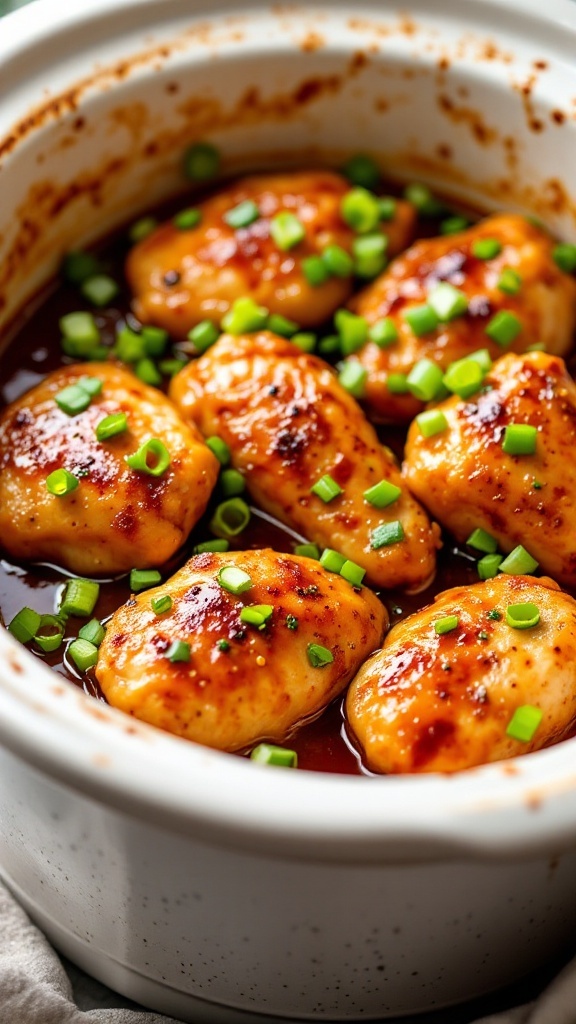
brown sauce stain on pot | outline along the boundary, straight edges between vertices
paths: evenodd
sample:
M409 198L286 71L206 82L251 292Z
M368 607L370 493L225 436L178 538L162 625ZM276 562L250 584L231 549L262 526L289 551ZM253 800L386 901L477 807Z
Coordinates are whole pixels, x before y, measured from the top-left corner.
M531 74L523 83L515 84L514 87L520 96L525 115L527 127L531 131L535 133L539 133L543 131L545 127L544 123L539 115L537 115L533 97L533 91L538 79L538 74Z
M458 103L445 92L439 92L437 99L438 105L443 114L454 124L463 124L467 126L476 140L482 145L490 145L499 140L500 134L496 128L487 124L482 113L471 106Z
M299 43L299 48L306 53L312 53L317 51L325 45L325 39L317 32L310 30L304 38Z

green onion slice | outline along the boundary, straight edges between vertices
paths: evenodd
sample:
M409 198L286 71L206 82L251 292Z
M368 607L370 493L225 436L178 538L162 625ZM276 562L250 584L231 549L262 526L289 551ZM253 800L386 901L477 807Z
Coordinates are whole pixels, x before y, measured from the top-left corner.
M359 361L352 358L349 362L345 363L340 372L338 378L339 384L350 394L355 398L360 399L364 397L366 389L366 383L368 376L368 370L361 365Z
M535 572L539 564L522 545L518 545L502 562L499 567L499 571L512 575L529 575Z
M165 652L165 656L171 663L186 663L190 661L191 653L190 644L184 641L178 640L174 640Z
M240 472L232 468L227 468L222 470L220 477L220 488L225 498L235 497L241 495L245 490L246 486L244 477Z
M343 490L329 474L324 474L312 487L310 492L317 496L325 503L329 503L336 498L343 494Z
M241 497L233 497L219 504L216 508L210 523L210 529L217 537L228 538L237 536L247 527L251 517L250 508Z
M529 705L517 707L506 729L506 734L512 738L525 743L531 742L542 720L543 712L537 707Z
M231 454L230 448L224 440L214 434L205 440L206 445L216 457L222 466L226 466L230 462Z
M320 560L320 565L328 571L339 574L346 561L346 557L332 549L326 548L322 553Z
M146 569L148 570L132 569L130 573L130 588L131 592L136 593L155 586L161 582L161 574L158 570Z
M434 309L428 304L420 304L422 305L412 306L403 313L403 318L409 325L415 335L419 337L432 332L438 327L439 319Z
M402 524L399 520L379 525L372 533L370 537L371 548L377 550L383 547L398 543L405 539L405 534Z
M281 767L292 768L297 768L298 762L297 753L292 750L264 743L262 743L253 749L250 755L250 759L258 763Z
M499 568L503 560L503 555L495 554L487 554L478 561L477 566L478 575L480 580L484 580L491 579L497 576Z
M305 544L296 545L294 549L294 554L300 557L307 557L318 561L320 557L320 551L317 545L313 543L303 543Z
M386 480L382 480L362 493L366 501L373 506L380 509L387 507L399 499L402 493L401 488L393 484Z
M96 665L98 658L98 648L93 644L87 640L79 638L73 641L68 648L68 653L80 671L86 671Z
M59 614L65 616L74 616L88 618L92 615L99 596L100 588L99 584L91 580L80 578L72 578L67 583L59 610Z
M260 218L260 211L256 203L252 200L247 199L223 214L223 219L228 225L234 229L246 228Z
M162 476L170 466L170 455L168 450L161 440L157 438L152 438L143 443L136 453L124 457L127 464L131 469L156 477Z
M185 151L184 158L184 172L189 179L195 181L207 181L215 177L218 172L220 164L220 156L219 152L212 144L201 142L192 145Z
M124 412L117 412L109 415L105 417L97 424L95 433L98 441L102 442L123 433L127 430L128 424L127 414Z
M220 336L220 332L217 326L210 320L202 320L190 330L187 336L188 340L192 341L198 354L202 354L216 342Z
M428 402L432 400L438 395L443 383L443 373L441 368L434 362L426 358L422 358L412 368L407 378L408 389L412 395L420 401L424 402Z
M321 668L333 663L334 659L332 652L328 648L316 643L312 643L307 646L307 654L310 665L315 668Z
M438 284L428 295L428 303L432 308L441 322L448 322L466 313L468 306L468 300L466 294L448 282L444 281Z
M535 627L540 621L540 613L538 607L532 603L527 602L507 606L506 612L506 622L510 626L517 629L527 629Z
M262 330L267 326L268 309L257 305L251 297L242 297L235 300L230 309L221 320L222 329L235 336Z
M346 560L340 570L340 576L349 582L354 586L360 587L366 574L365 569L350 560Z
M169 594L162 594L151 598L150 603L153 611L157 616L164 614L172 609L173 601Z
M245 623L255 626L259 630L264 630L274 611L273 606L263 604L261 605L251 605L243 607L240 613L240 620Z
M56 650L61 646L64 635L64 630L62 622L56 615L46 614L41 616L40 624L34 638L35 643L46 653L50 653Z
M80 639L86 640L94 645L94 646L99 647L104 639L106 630L103 624L98 619L94 618L80 628L78 635Z
M270 222L270 234L278 248L284 251L290 250L303 241L306 235L305 227L297 216L293 213L289 211L282 211L273 216Z
M434 436L445 431L448 427L448 422L443 412L438 409L430 409L423 412L416 416L416 422L422 435L427 438Z
M440 618L434 622L434 630L439 635L443 635L453 631L459 626L459 617L456 615L450 615Z
M46 479L46 487L48 492L53 495L59 497L63 497L69 494L79 486L79 480L76 476L65 469L61 468L50 473Z
M221 568L218 574L217 579L220 585L226 590L234 595L238 595L248 590L252 587L252 580L248 573L232 564Z
M496 539L486 531L481 528L476 528L466 540L466 544L484 553L491 554L497 552L498 543Z
M192 552L194 554L198 554L216 552L223 553L229 551L230 544L228 540L223 538L219 538L199 543L193 547Z
M537 437L537 427L527 424L516 424L512 423L505 427L502 449L505 453L516 456L523 455L532 455L536 453Z
M30 642L37 633L40 627L41 619L41 615L29 607L24 607L17 613L8 625L8 630L17 640L23 644Z

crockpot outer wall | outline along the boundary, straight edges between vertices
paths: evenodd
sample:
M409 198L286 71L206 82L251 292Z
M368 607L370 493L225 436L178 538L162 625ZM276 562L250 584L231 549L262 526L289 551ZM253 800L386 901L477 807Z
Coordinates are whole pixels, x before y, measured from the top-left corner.
M49 672L2 629L0 636L0 862L5 879L59 947L97 976L135 998L179 1016L222 1021L244 1011L298 1018L354 1019L406 1013L467 998L532 968L569 938L575 911L576 774L573 769L574 740L526 758L449 777L389 779L337 778L270 770L173 739L99 704ZM378 154L392 175L423 178L470 202L530 210L566 238L575 237L574 197L562 173L575 161L576 11L569 2L509 2L416 3L400 15L391 4L338 5L254 7L162 0L87 0L79 10L56 0L43 0L0 24L0 327L47 280L68 248L79 246L183 187L179 158L186 143L208 137L223 150L225 171L328 160L366 149Z

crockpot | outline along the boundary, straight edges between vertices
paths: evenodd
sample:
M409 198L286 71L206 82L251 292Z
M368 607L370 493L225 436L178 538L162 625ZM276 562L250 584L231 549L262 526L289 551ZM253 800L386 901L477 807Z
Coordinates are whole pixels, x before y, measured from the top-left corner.
M348 777L273 769L170 737L97 702L48 669L0 628L0 870L6 883L59 950L108 985L150 1007L194 1021L343 1020L379 1018L433 1009L496 988L534 968L573 937L576 914L576 739L528 756L448 776ZM468 204L530 212L567 240L576 236L576 7L566 0L413 0L401 13L387 0L275 5L218 0L42 0L0 23L0 326L9 344L11 320L53 275L64 251L84 245L184 187L180 156L194 140L209 140L221 150L225 171L318 163L339 164L347 154L368 151L393 178L418 178Z

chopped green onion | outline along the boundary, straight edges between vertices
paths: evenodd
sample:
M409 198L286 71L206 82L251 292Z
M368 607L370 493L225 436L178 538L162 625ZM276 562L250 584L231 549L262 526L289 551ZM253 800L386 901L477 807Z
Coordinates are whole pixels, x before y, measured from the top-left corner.
M40 627L41 619L41 615L28 607L24 607L17 613L8 625L8 631L20 642L25 644L31 641L37 633Z
M396 213L397 205L397 200L390 196L378 198L380 222L381 221L387 222L393 219Z
M414 205L419 215L426 217L435 217L441 215L445 208L444 204L434 196L429 187L424 184L417 182L406 185L403 195L405 199L413 205Z
M281 767L292 768L297 768L298 760L296 751L264 743L262 743L253 749L250 755L250 759L258 763Z
M502 562L499 567L499 571L512 575L530 575L536 570L539 564L522 545L518 545Z
M227 468L222 471L220 477L220 485L222 492L226 498L236 497L244 492L246 486L244 477L240 472L232 468Z
M343 167L342 171L345 177L354 184L368 188L373 188L377 186L380 180L380 170L377 164L373 158L365 154L357 154L347 160Z
M498 544L497 539L481 528L475 528L467 539L466 544L484 553L492 554L497 551Z
M380 219L380 207L378 198L364 187L357 187L346 193L341 200L340 209L343 220L355 231L362 234L372 231L378 226Z
M432 308L441 322L448 322L466 313L468 306L468 300L465 293L448 282L444 281L438 284L428 295L428 303Z
M498 256L502 250L502 244L498 239L490 237L476 239L472 242L471 249L472 253L477 259L484 260L489 260Z
M366 574L366 570L359 566L351 560L346 560L343 565L340 571L340 576L349 582L354 586L361 586L364 578Z
M283 251L287 251L293 248L303 241L306 235L306 231L304 226L298 217L293 213L289 211L281 211L271 218L270 223L270 233L276 245Z
M266 327L268 315L268 309L257 305L252 298L246 296L235 300L230 309L221 320L222 328L232 335L239 335L259 331Z
M387 236L382 234L366 234L353 240L352 245L352 250L354 258L354 271L356 276L370 279L375 277L384 270L387 262L386 255L389 241Z
M536 490L539 490L543 488L543 483L537 480L533 480L532 484L532 488Z
M107 275L103 274L96 274L85 279L81 286L81 292L84 297L95 306L100 307L105 307L119 294L120 288L116 281Z
M384 479L363 492L363 496L366 501L373 506L380 509L387 507L398 500L402 492L401 488Z
M371 325L368 332L369 338L380 348L385 349L389 347L398 340L398 331L394 320L390 317L385 317Z
M116 338L115 353L122 362L129 363L135 363L139 360L144 358L146 354L145 340L141 334L138 334L127 327L123 327L118 333Z
M443 382L443 374L441 369L436 363L426 358L422 358L416 363L411 370L407 378L408 389L412 395L420 401L425 402L429 402L435 398Z
M181 211L174 216L172 220L173 225L178 229L183 231L192 229L198 226L202 218L202 211L196 208L188 208Z
M46 479L46 487L48 492L53 495L59 497L63 497L69 494L79 486L79 480L76 476L65 469L61 468L50 473Z
M234 229L246 228L260 218L260 211L256 203L250 199L241 202L236 206L223 214L223 219L228 225Z
M210 522L210 528L213 533L220 537L227 539L238 535L246 528L250 520L251 516L249 507L241 497L231 497L217 506Z
M318 255L312 255L302 260L301 265L303 274L307 282L313 287L318 287L325 283L331 276L330 272L324 260Z
M345 363L340 372L338 378L339 384L350 394L354 397L359 399L364 397L366 388L365 388L368 372L366 368L361 365L359 361L352 358L349 362Z
M158 570L144 570L132 569L130 573L130 590L134 593L154 587L161 582L162 577Z
M164 474L170 465L170 455L168 450L161 440L157 438L151 438L141 445L137 452L124 457L126 463L132 469L155 477L159 477Z
M151 608L157 616L164 614L172 609L173 603L171 596L168 594L164 594L151 598Z
M128 425L127 413L123 412L117 412L109 415L105 417L97 424L95 433L98 441L102 442L120 434L126 432Z
M273 613L273 606L263 604L261 605L253 605L243 607L240 613L240 620L245 623L252 625L261 630L265 628L268 621L271 617Z
M194 555L205 553L218 552L223 553L229 551L230 544L228 540L224 538L218 538L199 543L194 546L192 550Z
M211 320L203 320L197 324L190 331L187 336L188 340L192 341L197 352L202 354L217 341L220 336L220 332L217 326Z
M518 424L512 423L505 427L502 449L506 454L515 455L531 455L536 452L537 440L537 427L527 424Z
M531 742L542 720L543 712L535 706L529 705L517 707L506 729L506 734L512 738L525 743Z
M218 583L227 591L235 595L239 595L249 590L252 586L252 580L248 573L241 569L232 565L221 567L217 577Z
M99 395L103 389L103 381L99 378L86 375L79 378L77 382L79 387L80 387L92 397Z
M492 366L492 361L488 349L481 349L472 353L465 358L468 360L476 361L485 374L489 372Z
M59 326L63 336L63 345L68 355L78 358L89 357L100 343L101 338L99 330L91 313L80 311L67 314L59 319Z
M169 338L169 333L163 328L157 327L153 325L147 325L142 327L141 336L144 342L145 351L147 356L154 358L158 358L164 354Z
M485 329L485 333L498 344L503 347L508 347L515 339L522 330L522 322L516 315L507 310L500 310L488 323Z
M220 155L217 149L211 144L202 142L191 145L185 152L184 157L184 171L187 177L194 181L207 181L215 177L218 172L220 164Z
M434 630L439 635L444 635L456 629L459 624L459 617L455 615L450 615L440 618L434 622Z
M448 390L461 398L465 399L476 393L482 385L484 373L478 361L471 358L464 358L451 363L443 377L443 383Z
M78 250L69 252L65 255L62 266L62 274L66 281L77 286L82 284L86 280L96 275L100 272L100 261L92 254L84 251Z
M570 274L576 272L576 244L562 243L555 246L552 252L552 256L557 266L566 273Z
M269 315L267 326L269 331L283 337L289 338L301 329L299 324L279 314L273 313Z
M219 651L226 652L230 650L231 645L229 641L223 638L222 638L217 641L216 645Z
M535 627L540 621L540 613L538 607L532 603L527 602L507 606L506 612L506 620L508 625L517 629L526 629Z
M388 523L384 523L378 526L370 535L371 548L375 550L403 541L405 538L404 530L401 521L393 521Z
M356 352L364 345L368 338L368 324L365 318L355 314L345 309L338 309L334 315L334 323L340 339L341 349L344 356L352 355Z
M326 548L322 553L320 560L320 565L328 571L339 574L346 561L346 557L332 549Z
M91 643L96 647L99 647L104 639L106 630L102 623L98 619L94 618L81 627L78 633L79 638L87 641Z
M332 334L334 335L328 335L323 338L321 338L318 344L318 351L322 356L327 357L341 354L341 340L338 335Z
M315 668L322 668L329 664L333 663L334 659L332 652L321 644L311 643L307 647L307 654L310 665Z
M159 363L159 368L162 374L171 377L175 376L186 364L186 361L180 358L175 357L169 359L161 360Z
M222 466L226 466L230 462L231 454L229 445L222 439L215 435L207 438L205 441L206 446L211 450Z
M469 227L470 223L469 219L464 216L459 215L455 215L443 220L440 224L440 231L442 235L450 235L459 233L465 230Z
M311 332L298 332L291 336L290 341L302 351L306 353L310 353L313 352L316 345L317 336Z
M392 373L388 375L386 383L388 391L393 394L407 394L409 391L406 375L401 373Z
M100 588L99 584L93 581L81 578L73 578L68 581L59 610L59 614L65 616L74 616L88 618L92 615L99 596Z
M344 492L337 482L328 474L324 474L311 488L311 492L317 496L325 503L329 503Z
M91 395L83 388L78 384L73 384L66 387L55 395L55 401L59 408L69 416L74 416L86 410L89 406L91 402Z
M317 545L312 543L306 543L295 546L294 550L294 554L301 557L306 557L318 560L320 557L320 551Z
M297 617L292 614L288 614L286 617L285 624L288 629L292 631L296 631L299 625Z
M57 616L49 614L41 615L41 621L34 639L35 643L46 653L50 653L56 650L61 646L64 635L64 630L62 622Z
M164 656L172 663L189 663L191 655L190 644L180 640L174 640L166 651Z
M136 243L142 241L154 232L158 226L158 220L151 216L145 216L132 224L129 230L129 238L132 243Z
M331 275L338 277L345 278L351 275L354 269L354 261L348 252L339 245L333 244L326 247L322 252L321 257Z
M69 645L68 652L79 671L86 671L95 666L98 660L98 648L92 643L84 639L76 639Z
M491 579L497 576L499 568L503 560L503 556L498 554L487 554L478 561L477 566L478 575L480 580L484 580Z
M533 352L537 351L546 352L546 344L543 342L536 342L526 348L525 352Z
M424 335L433 331L438 327L439 321L437 314L429 304L424 304L408 308L403 314L403 318L409 325L416 336L419 337Z
M493 609L487 613L487 618L491 620L498 621L502 620L502 615L497 609Z
M513 295L517 294L520 290L522 283L521 275L514 269L510 267L504 267L500 275L497 284L498 289L506 294Z
M438 409L430 409L423 412L416 416L416 422L422 435L427 438L434 436L444 431L448 428L448 422L443 412Z
M148 357L145 357L137 361L134 371L139 380L148 385L158 387L162 382L162 377L153 360Z

